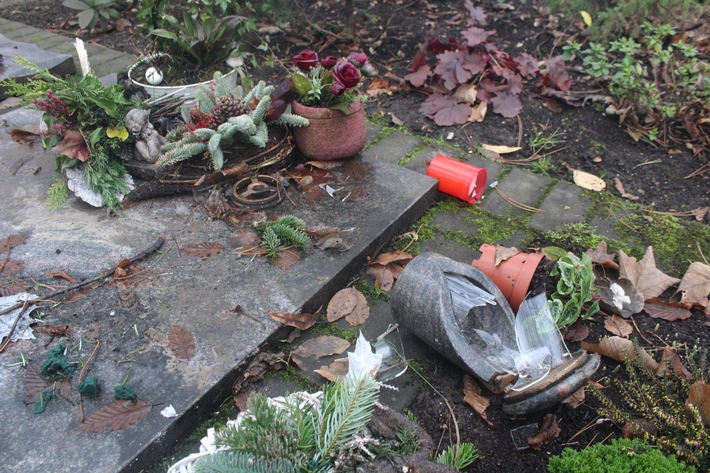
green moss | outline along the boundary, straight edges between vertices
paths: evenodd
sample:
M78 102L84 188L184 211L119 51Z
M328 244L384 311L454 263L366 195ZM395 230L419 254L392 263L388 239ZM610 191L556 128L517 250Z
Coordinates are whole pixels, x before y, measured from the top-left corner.
M551 245L560 247L575 254L580 254L591 248L596 248L601 241L606 238L596 234L593 227L586 223L575 223L573 224L565 224L551 231L543 232L544 237L550 241Z
M277 376L286 382L291 383L296 386L301 390L309 392L317 392L321 387L301 373L302 372L292 365L288 365L277 372Z
M614 231L618 235L619 239L627 244L631 255L640 258L648 246L653 246L655 258L658 266L671 275L681 277L687 269L689 261L703 261L703 255L710 255L710 227L698 222L681 220L675 217L653 214L646 214L639 212L618 220L614 227Z
M380 288L378 288L364 275L360 275L352 284L352 286L364 295L370 305L376 304L380 302L390 303L391 298L389 293Z
M321 315L318 321L310 330L313 336L334 336L342 338L351 343L355 343L359 334L359 327L351 326L347 326L347 328L342 327L336 323L327 322L325 315Z
M491 244L498 243L514 236L522 236L525 240L530 239L533 235L533 231L526 227L528 216L510 217L503 217L495 216L486 212L475 206L470 206L465 209L466 215L463 219L476 226L476 235L468 238L470 242L467 246L477 249L484 243Z
M585 190L583 193L583 197L589 200L591 204L586 211L586 216L590 219L595 218L608 219L621 210L631 210L635 205L621 199L609 192L597 192L589 190Z

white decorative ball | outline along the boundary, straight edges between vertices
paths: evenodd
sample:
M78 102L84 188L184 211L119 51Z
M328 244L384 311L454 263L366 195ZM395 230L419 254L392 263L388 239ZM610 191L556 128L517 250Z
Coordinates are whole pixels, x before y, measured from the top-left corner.
M160 84L163 80L163 73L154 67L150 67L145 73L146 81L151 85L155 86Z

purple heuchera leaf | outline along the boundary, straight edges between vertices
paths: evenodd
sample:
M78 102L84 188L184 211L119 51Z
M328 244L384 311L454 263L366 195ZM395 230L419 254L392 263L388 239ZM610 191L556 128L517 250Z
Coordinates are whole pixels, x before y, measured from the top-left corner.
M466 40L469 47L474 47L486 42L489 36L495 35L495 31L489 30L488 31L477 27L471 27L460 34Z
M434 72L440 76L444 82L445 87L453 91L458 85L463 84L472 78L474 74L482 73L485 67L485 63L480 54L471 54L465 49L446 52L437 56L438 62Z
M424 85L428 79L432 74L431 68L427 65L424 65L415 72L413 72L404 76L404 79L408 81L415 87L420 87Z
M511 118L517 116L522 109L522 104L518 96L519 95L512 94L506 91L501 91L490 101L493 106L493 111L507 118Z
M494 81L489 78L484 78L479 84L477 95L477 99L481 101L490 101L494 97L495 97L498 90L498 85Z
M466 123L471 112L470 106L460 102L452 96L435 93L430 96L420 107L419 111L427 117L432 119L440 126L447 126Z
M468 22L473 25L477 24L483 26L487 26L487 18L485 12L482 7L475 7L471 1L472 0L465 0L465 6L468 11L470 15Z
M533 78L539 72L538 62L533 56L527 53L523 53L515 58L515 61L518 65L518 69L520 73L524 78L529 79Z
M565 62L561 55L558 55L547 60L546 62L547 72L543 75L542 80L544 85L566 92L570 90L572 82L566 69Z

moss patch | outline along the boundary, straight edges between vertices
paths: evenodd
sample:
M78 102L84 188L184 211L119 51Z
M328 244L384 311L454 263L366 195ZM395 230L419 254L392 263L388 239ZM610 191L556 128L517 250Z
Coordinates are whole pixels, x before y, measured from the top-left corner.
M334 336L345 339L352 344L357 340L359 333L359 327L349 326L346 328L340 326L336 323L327 322L325 315L321 315L318 321L310 330L311 334L315 337L322 336Z
M551 231L543 232L544 237L553 245L562 248L575 254L580 254L591 248L596 248L601 241L605 240L605 238L596 234L593 227L586 223L575 223L573 224L565 224Z
M389 293L375 286L373 282L365 274L361 274L352 284L352 286L364 295L370 305L376 304L380 302L390 303L391 297Z

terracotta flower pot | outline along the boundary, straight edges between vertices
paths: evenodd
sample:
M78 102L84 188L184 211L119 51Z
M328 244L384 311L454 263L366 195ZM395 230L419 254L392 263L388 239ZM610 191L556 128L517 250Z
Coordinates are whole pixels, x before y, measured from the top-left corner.
M495 262L496 246L485 244L479 248L482 254L478 260L474 260L471 264L480 270L496 284L510 304L515 313L527 294L533 276L544 255L536 253L520 253L500 262L496 267Z
M364 107L362 101L357 101L352 104L347 115L339 111L326 108L307 107L294 100L292 104L293 112L306 118L310 121L310 125L306 127L293 127L293 133L297 147L304 157L314 160L337 160L355 155L363 148L366 142L366 125Z

